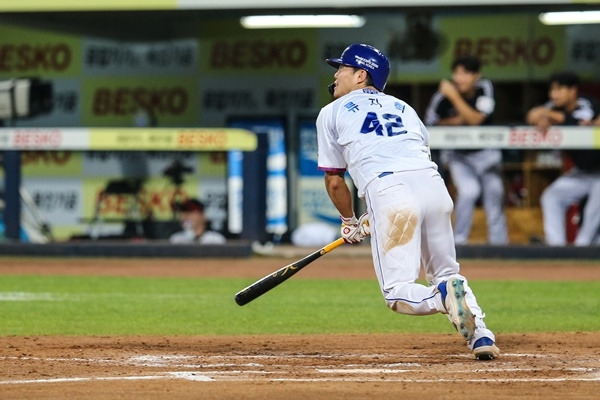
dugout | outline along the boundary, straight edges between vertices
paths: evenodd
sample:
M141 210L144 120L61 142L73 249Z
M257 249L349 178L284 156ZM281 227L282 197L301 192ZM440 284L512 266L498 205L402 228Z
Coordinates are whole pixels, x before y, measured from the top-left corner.
M10 10L0 3L0 49L1 57L0 81L19 75L39 76L52 83L52 111L36 117L16 120L2 132L4 150L19 149L24 158L22 181L54 229L67 222L71 230L94 220L94 194L107 187L104 173L118 179L115 165L128 163L137 151L152 157L152 176L159 176L169 163L163 154L181 155L182 163L216 173L206 178L220 189L205 192L197 187L190 189L201 198L210 197L210 208L220 209L219 223L228 225L231 212L222 205L230 203L224 183L217 185L224 168L205 153L194 159L192 150L135 148L136 133L117 147L91 150L77 141L88 137L87 130L112 130L108 137L138 123L139 106L150 106L152 126L147 132L157 141L168 140L163 133L199 127L210 129L228 128L234 122L276 121L283 128L286 184L277 183L279 194L286 193L286 232L266 232L269 240L275 233L284 243L291 229L306 220L317 219L333 223L335 216L325 206L321 179L308 173L314 160L310 141L313 119L329 99L325 88L332 80L332 69L322 62L327 57L339 55L349 41L368 41L388 53L394 66L387 91L407 100L422 114L439 80L448 75L448 63L459 50L469 49L484 57L483 72L496 86L498 137L511 139L504 148L510 160L505 167L507 189L511 187L514 177L520 177L529 189L521 204L509 208L511 243L526 244L534 230L540 231L538 195L560 170L545 162L547 153L564 145L561 141L549 143L521 125L525 110L546 97L546 77L557 68L571 67L581 73L585 94L598 95L598 25L547 26L538 20L540 11L579 10L594 9L594 4L555 2L551 5L522 1L486 1L484 9L444 1L370 2L344 2L347 10L359 13L367 19L363 27L352 29L313 28L268 30L246 30L239 25L239 17L258 10L233 7L226 0L216 9L199 9L166 10L158 4L143 10L117 10L130 2L113 5L111 11L95 9L98 4L90 1L88 11L66 10L56 14L57 3L43 4L35 11ZM160 218L167 218L168 211L160 201L164 189L156 182L150 187ZM320 13L331 10L329 1L310 6L299 1L293 11ZM284 14L291 13L287 3L274 10L269 2L255 5ZM466 133L475 144L496 132ZM473 234L482 230L483 215L477 210ZM121 218L122 209L114 207L104 221ZM441 131L444 143L437 145L452 146L451 136ZM73 141L71 150L56 145L62 140ZM82 184L76 181L88 173L91 178ZM57 182L49 179L61 168ZM81 136L69 134L71 129L85 133ZM79 197L82 187L91 194ZM192 135L182 140L201 140ZM185 179L200 179L193 173ZM239 223L233 237L241 233ZM585 130L574 137L589 135Z

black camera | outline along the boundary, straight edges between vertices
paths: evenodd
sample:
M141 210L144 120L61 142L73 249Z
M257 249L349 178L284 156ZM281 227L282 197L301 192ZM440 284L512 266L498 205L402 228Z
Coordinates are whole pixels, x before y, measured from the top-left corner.
M183 175L187 173L193 173L193 168L185 165L178 160L173 161L163 172L163 174L171 179L173 183L177 185L181 185L184 182Z
M23 79L19 78L0 81L0 119L16 119L32 117L50 112L53 104L52 95L52 87L51 83L42 81L36 78L28 79Z

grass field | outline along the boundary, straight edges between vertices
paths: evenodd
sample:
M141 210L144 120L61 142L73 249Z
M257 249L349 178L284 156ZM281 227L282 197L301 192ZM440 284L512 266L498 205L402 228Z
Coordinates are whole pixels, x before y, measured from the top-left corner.
M478 362L444 315L420 317L395 314L385 306L368 257L339 256L323 259L267 294L242 307L236 305L233 295L257 279L290 262L292 258L254 257L250 259L58 258L17 257L0 259L0 357L3 367L0 377L1 399L70 399L103 400L126 398L161 400L165 398L190 399L357 399L398 398L499 399L595 398L600 377L600 320L596 315L599 304L600 272L597 260L582 261L466 260L460 265L486 314L487 326L495 332L501 356L489 364Z
M155 278L67 276L4 275L0 279L0 335L182 335L336 333L449 333L452 329L445 316L418 317L395 314L385 306L375 280L303 279L291 280L267 294L245 306L239 307L233 301L234 294L254 280L249 279L183 278ZM565 282L553 281L537 282L472 280L470 284L487 316L486 323L497 333L579 331L600 331L600 319L595 315L599 305L600 282Z

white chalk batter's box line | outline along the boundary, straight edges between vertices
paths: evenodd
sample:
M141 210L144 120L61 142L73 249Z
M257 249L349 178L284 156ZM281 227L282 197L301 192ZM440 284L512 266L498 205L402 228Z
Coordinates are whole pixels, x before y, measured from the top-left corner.
M117 292L113 293L64 293L42 292L4 292L0 291L0 302L77 302L95 300L99 299L119 297L128 298L133 295L130 293L121 293ZM149 294L139 293L134 295L139 298L170 298L179 299L197 297L197 294Z
M382 361L388 358L398 358L397 354L382 353L378 354L347 354L333 354L249 355L215 355L211 356L189 355L151 355L133 356L121 359L107 358L53 357L15 356L0 356L0 360L43 361L74 363L90 363L121 366L148 367L164 368L168 367L201 369L231 367L287 367L296 359L334 360L338 361L361 359L383 360L379 362L373 362L361 364L343 364L344 369L369 365L388 369L393 372L403 371L397 368L417 368L421 370L425 367L422 363L410 362L398 362L386 363ZM513 370L511 366L517 363L510 358L536 358L563 359L562 355L544 354L528 354L508 353L502 355L501 359L493 361L493 366L504 365L498 370L478 367L486 364L479 361L477 371L485 371L492 372ZM424 355L401 355L406 358L433 359L439 359L439 357ZM297 366L294 368L333 369L328 365L311 365L306 367ZM272 363L265 365L259 361L263 360L287 360L285 364L276 364ZM524 371L529 370L536 370L543 371L543 368L515 366L514 370ZM584 366L585 367L570 367L571 371L592 371L596 368ZM447 356L453 358L465 358L472 359L472 355L456 354ZM574 364L588 364L583 360L570 360ZM473 371L469 369L464 371L451 370L450 372L466 372ZM567 370L563 368L559 370Z
M312 354L264 355L213 355L209 356L173 355L153 355L133 356L123 360L117 360L113 358L102 359L96 358L47 357L19 356L0 356L0 360L32 360L78 362L88 362L122 364L130 364L136 366L165 366L172 362L178 363L182 360L196 360L200 362L207 360L244 360L297 359L333 359L337 360L350 359L371 359L398 358L397 354L386 353L374 354L355 354L345 353L343 354ZM503 353L501 358L518 358L522 357L541 358L561 358L558 355L546 354L511 353ZM402 355L403 358L433 359L438 357L423 355ZM410 366L422 366L421 363L402 363L391 363L385 365ZM469 354L457 354L448 356L463 358L474 358ZM353 364L345 364L349 367ZM233 365L239 365L237 362ZM230 365L231 363L223 363Z
M343 368L338 371L365 370L364 366L372 366L368 370L390 373L401 373L424 369L424 364L412 362L395 362L387 363L383 361L387 358L397 358L397 355L383 354L358 355L354 354L334 355L309 355L295 354L293 355L251 355L225 356L221 355L209 356L169 355L152 355L134 356L119 360L112 358L51 357L13 356L0 357L0 360L41 361L87 364L98 364L120 366L128 366L154 368L182 368L200 370L227 368L245 368L244 372L250 372L249 368L265 367L270 368L286 368L295 360L315 359L328 360L334 359L340 362L344 359L353 360L360 358L381 360L381 362L372 362L361 364L352 363L343 364ZM514 363L510 358L515 357L523 357L523 354L503 354L503 360L494 361L495 366L501 365L505 366L498 369L477 369L482 372L519 371L544 371L540 368L525 368L517 367L511 368ZM331 365L311 365L307 367L298 366L294 368L313 369L322 373L332 370ZM266 365L259 361L286 360L286 363L270 363ZM433 359L437 357L423 355L415 356L410 357L425 359ZM571 368L572 371L582 371L590 369L582 366L581 368ZM458 371L452 369L449 373L467 373L472 370ZM535 355L536 358L549 358L553 355ZM453 357L461 357L464 355L449 355ZM439 374L445 371L438 371ZM469 355L469 359L473 357Z
M589 377L575 377L571 376L567 377L543 378L469 378L463 379L459 377L432 379L422 379L395 377L383 379L379 377L362 377L358 378L340 377L308 378L270 378L269 381L286 382L390 382L417 383L458 383L462 382L471 383L489 383L540 382L600 382L600 375ZM182 371L168 372L152 375L128 376L94 377L81 377L47 378L23 380L0 381L0 385L23 384L43 384L77 382L124 381L176 379L205 382L230 381L238 382L251 381L256 381L256 379L249 377L235 377L213 376L206 374L200 374L196 372Z
M28 357L0 357L1 360L44 361L80 363L95 363L103 365L173 368L195 368L197 371L163 371L152 374L133 376L81 377L63 377L0 381L0 385L15 384L35 384L77 382L177 379L206 382L229 381L255 381L259 380L299 382L410 382L414 383L479 382L501 383L514 382L564 382L571 381L594 382L600 381L600 367L569 367L565 368L519 367L512 361L495 360L490 364L474 361L473 369L462 369L443 371L436 369L437 374L451 374L451 378L422 379L409 376L415 372L423 372L424 365L419 363L378 363L376 367L367 367L355 364L343 364L336 367L311 365L307 366L294 366L295 371L304 370L309 375L320 374L316 377L298 378L281 377L281 372L245 368L277 368L284 367L291 368L292 364L264 364L247 361L265 359L284 359L290 361L300 358L329 359L336 357L331 355L294 355L210 356L166 355L147 356L135 356L120 360L110 359L49 357L50 358ZM560 375L555 377L495 378L482 377L478 378L461 377L456 374L481 374L502 372L509 373L520 372L551 373ZM503 358L523 357L523 354L504 354ZM353 355L345 354L346 358L363 358L368 355ZM561 355L545 354L544 357L561 359ZM237 369L227 371L209 369L235 367ZM393 356L389 354L375 354L367 357ZM198 364L189 364L190 360L203 361ZM573 360L575 364L582 364L584 360ZM429 359L437 358L430 356L420 356ZM217 362L205 362L210 359ZM448 355L453 358L458 355Z

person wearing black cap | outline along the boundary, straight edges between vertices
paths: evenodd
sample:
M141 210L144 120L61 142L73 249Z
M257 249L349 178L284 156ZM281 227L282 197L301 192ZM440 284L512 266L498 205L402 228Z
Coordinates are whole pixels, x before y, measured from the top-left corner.
M206 217L204 212L205 208L204 204L198 200L194 199L189 199L180 204L176 205L176 208L179 212L179 217L183 230L176 232L169 237L169 241L175 244L196 243L205 245L222 244L226 243L226 239L221 233L214 231L208 229Z

